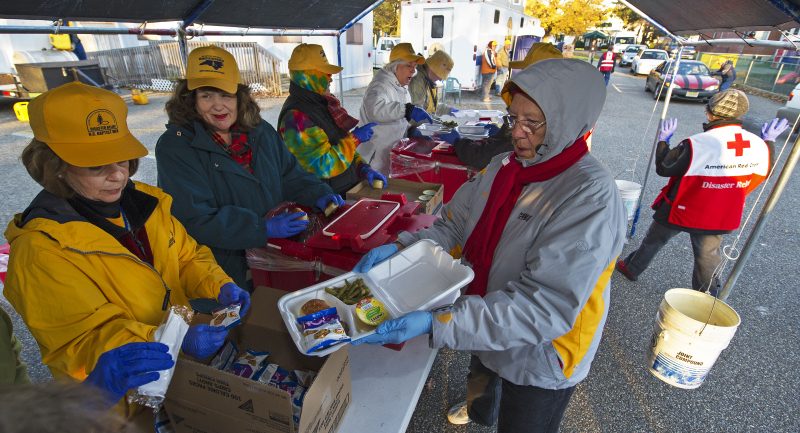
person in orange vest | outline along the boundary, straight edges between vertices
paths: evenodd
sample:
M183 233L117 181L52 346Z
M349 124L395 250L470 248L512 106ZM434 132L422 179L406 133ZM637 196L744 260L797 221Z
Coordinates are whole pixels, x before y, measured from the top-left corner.
M492 40L487 44L487 48L485 49L482 57L480 70L482 81L481 87L482 91L483 102L491 102L490 93L491 86L492 86L497 69L495 48L496 46L496 42Z
M613 45L609 45L606 52L602 54L598 63L598 67L599 71L603 74L606 86L607 86L611 75L614 71L616 62L616 55L613 51Z
M655 211L652 222L639 248L617 263L616 270L629 280L635 281L672 237L686 231L690 236L694 257L692 288L717 296L721 281L715 273L722 259L719 250L723 235L739 228L746 196L764 181L774 161L773 142L789 125L785 119L775 119L763 125L760 137L743 129L741 119L749 109L748 97L739 90L729 89L713 95L706 106L707 123L703 124L704 132L693 135L670 149L669 141L677 127L677 119L666 119L659 133L655 161L657 174L671 178L651 206Z

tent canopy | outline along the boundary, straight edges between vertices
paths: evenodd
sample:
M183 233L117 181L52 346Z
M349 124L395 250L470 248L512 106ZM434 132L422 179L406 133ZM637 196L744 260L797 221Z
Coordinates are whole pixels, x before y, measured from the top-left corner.
M340 30L354 18L374 4L377 0L308 0L288 2L284 0L165 0L78 0L72 1L34 0L0 1L0 17L15 19L40 19L49 20L137 22L181 21L197 16L193 21L201 24L279 29L305 29Z
M593 31L582 34L582 38L586 40L589 39L604 39L608 37L608 35L600 31L594 30Z
M793 10L798 11L800 4L800 0L669 0L629 0L627 1L674 34L693 34L701 32L726 31L736 30L740 31L786 29L800 26L789 13Z

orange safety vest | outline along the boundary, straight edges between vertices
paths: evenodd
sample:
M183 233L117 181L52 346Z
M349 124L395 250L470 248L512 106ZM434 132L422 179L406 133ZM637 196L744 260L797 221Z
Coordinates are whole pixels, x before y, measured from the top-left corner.
M495 67L491 66L487 59L487 55L494 54L491 50L487 48L484 52L482 57L481 68L481 74L489 74L496 73L496 58L495 61Z

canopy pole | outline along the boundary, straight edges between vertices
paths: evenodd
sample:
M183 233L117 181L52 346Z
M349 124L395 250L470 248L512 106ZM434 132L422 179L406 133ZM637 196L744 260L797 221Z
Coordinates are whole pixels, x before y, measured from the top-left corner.
M181 58L184 68L184 76L187 69L188 63L188 48L186 35L185 28L179 28L177 32L179 50Z
M749 236L746 241L742 251L723 287L720 292L719 297L723 301L727 299L736 283L760 236L773 211L779 200L800 157L800 136L798 136L783 168L770 195L761 212Z
M342 32L336 37L337 45L337 57L338 65L342 67L342 59L341 36ZM344 104L344 92L342 72L338 74L339 81L339 98L343 106Z
M665 101L655 134L651 151L644 177L641 191L638 200L628 239L632 238L635 234L641 210L641 205L651 169L654 165L655 153L659 141L658 138L669 107L674 86L674 82L678 69L683 50L682 44L679 48L669 81L669 85L665 97ZM653 89L655 95L658 97L659 89Z

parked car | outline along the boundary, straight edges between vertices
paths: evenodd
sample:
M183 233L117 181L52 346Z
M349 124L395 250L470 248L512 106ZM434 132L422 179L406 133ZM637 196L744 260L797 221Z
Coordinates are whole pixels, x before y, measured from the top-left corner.
M696 49L692 46L684 46L683 51L681 57L683 59L689 59L694 60L696 55ZM675 44L671 44L669 48L670 57L674 59L677 54L680 47Z
M669 57L666 51L657 49L642 49L632 60L631 73L636 74L649 74L651 70L669 58Z
M711 76L709 70L706 65L699 61L685 60L680 62L677 76L675 77L672 97L693 100L706 101L719 90L719 81ZM659 65L650 72L646 80L645 87L645 91L652 91L654 99L661 93L662 98L666 93L666 87L662 93L661 88L669 85L671 75L667 73L672 67L673 61L666 61Z
M788 99L784 107L778 109L776 117L786 119L793 125L797 120L798 116L800 116L800 82L795 87L789 94ZM798 132L795 128L792 132Z
M638 54L640 50L649 48L645 45L641 45L637 44L635 45L629 45L622 54L619 61L619 66L627 66L631 65L633 58Z

